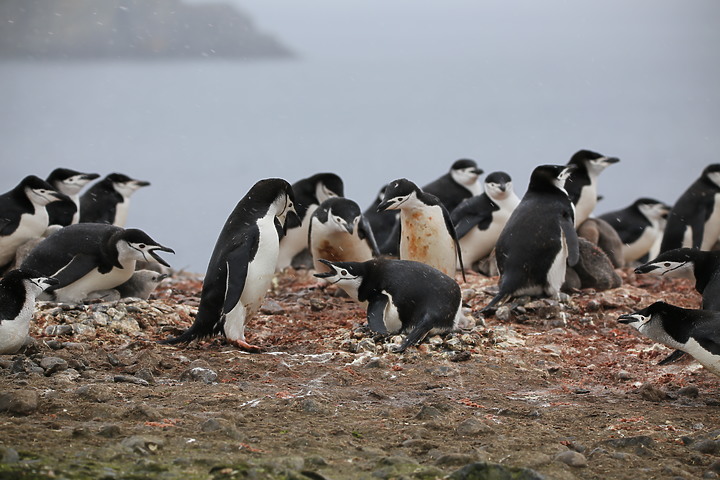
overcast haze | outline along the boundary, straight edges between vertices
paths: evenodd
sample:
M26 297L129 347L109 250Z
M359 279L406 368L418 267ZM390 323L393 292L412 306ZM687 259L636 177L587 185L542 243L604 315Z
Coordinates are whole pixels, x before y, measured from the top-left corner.
M203 271L223 221L238 200L259 177L280 176L292 182L320 171L335 171L345 179L347 195L366 207L382 184L402 176L423 184L444 173L455 158L474 157L485 171L504 170L513 176L519 195L524 192L531 169L540 163L565 163L576 150L586 148L622 158L600 178L600 193L605 197L597 213L624 206L641 196L654 196L671 204L707 164L718 162L720 111L720 1L443 1L294 1L250 0L233 2L252 17L259 31L273 35L297 54L297 59L238 62L208 59L187 62L3 63L0 67L0 89L4 106L0 126L4 134L0 155L9 172L0 178L0 190L6 191L28 172L42 176L58 165L105 174L116 170L154 183L134 196L128 225L139 227L178 252L170 261L174 266Z

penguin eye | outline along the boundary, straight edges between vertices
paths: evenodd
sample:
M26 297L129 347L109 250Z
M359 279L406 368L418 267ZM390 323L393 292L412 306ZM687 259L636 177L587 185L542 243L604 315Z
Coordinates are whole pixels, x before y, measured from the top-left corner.
M341 272L340 272L342 276L347 276L348 274L347 270L341 270Z
M144 243L140 243L142 244L139 244L139 248L142 249L146 248L146 245Z
M666 267L670 267L671 265L671 263L669 262L665 262L664 265Z

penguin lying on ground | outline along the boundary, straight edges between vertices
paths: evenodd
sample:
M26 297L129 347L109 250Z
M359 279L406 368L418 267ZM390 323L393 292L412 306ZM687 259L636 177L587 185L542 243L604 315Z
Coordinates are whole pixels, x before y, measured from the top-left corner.
M37 176L26 176L16 187L4 194L0 195L0 269L10 264L14 259L17 249L27 241L41 237L49 225L49 218L46 206L52 202L69 199L66 196L54 190L52 186Z
M536 296L558 296L565 277L567 265L574 266L579 260L579 243L574 224L574 208L564 188L564 184L573 166L543 165L535 168L532 173L527 191L505 226L496 245L496 262L500 273L499 292L482 311L488 311L498 304L505 302L511 298L525 295Z
M212 254L203 283L199 308L193 325L179 336L161 342L170 344L184 343L218 334L224 335L228 342L248 351L259 351L259 347L247 343L245 336L245 326L260 307L273 278L278 259L279 241L284 232L288 215L295 213L293 191L289 183L281 179L274 178L258 181L239 202L231 213L221 231Z
M57 283L56 279L47 277L33 270L16 269L8 272L0 280L0 354L14 354L22 347L28 335L30 322L33 316L36 297L40 292Z
M482 169L478 168L476 162L470 159L461 159L454 162L448 172L434 181L422 187L422 191L437 197L444 206L450 212L454 209L465 199L482 193L482 188L478 181L479 176L483 173Z
M391 182L386 189L384 200L378 207L378 211L400 209L400 238L399 251L400 259L418 261L429 265L454 278L457 263L463 269L462 257L455 230L447 210L435 196L424 192L412 182L403 178Z
M397 254L397 252L387 252L383 250L385 245L390 245L388 241L395 228L399 220L399 212L396 210L377 212L377 208L383 200L387 185L384 185L375 200L363 213L364 216L369 223L376 242L382 254Z
M670 207L660 201L649 198L640 198L624 209L608 212L598 217L612 226L617 232L623 244L622 253L625 264L629 264L638 260L648 254L658 238L662 237L663 232L662 228L663 218L667 217Z
M141 187L149 186L150 182L132 179L126 175L118 173L112 173L90 187L80 198L80 223L104 223L124 227L126 223L131 196Z
M608 157L593 151L585 150L580 150L572 156L568 164L575 167L571 173L565 184L565 189L568 193L570 199L573 203L575 207L575 226L578 227L591 215L598 201L597 179L601 172L610 165L621 161L615 157Z
M57 168L50 173L46 180L55 190L69 197L67 200L52 203L47 206L49 217L49 225L54 225L65 226L79 222L80 212L80 202L79 193L86 184L100 176L95 173L83 173L73 170L65 168Z
M630 314L620 315L618 322L630 325L649 338L672 348L678 349L689 354L712 373L720 376L720 312L715 311L686 309L668 304L664 302L656 302L646 308Z
M407 337L397 351L402 353L407 347L417 344L429 333L445 332L468 326L462 311L461 291L454 279L423 263L403 260L379 258L364 262L330 262L323 259L319 260L331 270L314 275L340 287L353 299L360 302L367 302L367 317L369 327L374 331L382 334L407 333Z
M331 261L367 261L380 254L369 224L365 219L357 203L349 199L341 197L335 197L322 202L312 215L309 227L309 244L315 270L319 272L326 271L327 267L318 260L322 258Z
M120 298L139 298L144 300L148 300L151 294L163 280L169 277L168 274L146 269L135 271L129 280L122 284L117 286L116 289L120 295Z
M463 261L469 266L486 257L491 253L501 232L520 200L514 192L511 178L506 172L493 172L486 177L484 183L485 193L463 200L451 213L451 219L458 237Z
M94 292L100 292L113 289L130 279L134 272L137 260L154 261L163 265L169 266L156 252L161 251L175 253L172 249L160 245L140 229L124 229L113 225L89 223L85 224L81 223L62 228L43 240L28 256L20 268L36 270L44 275L55 277L59 281L38 297L42 299L68 303L80 303Z
M635 274L649 274L661 276L676 277L692 276L695 280L695 288L702 296L702 309L720 311L720 251L702 251L697 249L681 248L664 252L650 262L635 268ZM671 363L683 356L683 351L678 350L659 362L660 365Z
M344 196L344 187L342 179L334 173L319 173L296 182L292 186L296 215L292 215L288 219L286 235L280 241L277 269L279 271L291 266L294 257L308 248L308 233L311 216L319 204L330 198Z
M704 169L701 175L679 198L669 213L660 249L661 253L670 250L683 247L698 248L702 250L710 250L715 244L720 236L720 164L711 164Z

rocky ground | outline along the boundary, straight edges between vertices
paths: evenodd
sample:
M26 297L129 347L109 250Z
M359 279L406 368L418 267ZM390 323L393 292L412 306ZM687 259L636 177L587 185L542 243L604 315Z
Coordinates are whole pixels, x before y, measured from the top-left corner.
M40 303L31 333L37 342L20 355L0 357L0 478L205 479L434 479L535 478L556 479L720 478L720 380L689 359L661 368L655 364L671 351L647 340L616 320L618 316L662 299L681 306L698 307L700 299L687 281L638 278L624 270L622 287L604 292L582 290L561 301L536 300L484 319L476 314L489 300L496 280L473 274L463 286L465 299L478 325L470 331L434 337L400 355L389 351L399 338L378 338L365 328L363 310L332 288L320 288L307 272L280 276L259 315L248 327L248 341L265 346L265 353L248 354L226 346L218 339L182 348L155 343L190 325L199 300L200 280L190 275L177 275L149 300L72 306Z

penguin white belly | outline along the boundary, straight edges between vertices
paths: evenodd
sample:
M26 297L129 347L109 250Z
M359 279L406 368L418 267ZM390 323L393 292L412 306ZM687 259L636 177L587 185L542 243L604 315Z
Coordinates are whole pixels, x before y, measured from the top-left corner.
M280 271L290 266L294 257L308 247L308 232L311 219L314 212L318 207L318 205L311 205L308 209L300 227L288 229L280 244L280 248L278 257L276 270Z
M76 281L64 287L58 289L54 291L55 301L69 303L81 303L91 292L101 291L115 288L130 279L135 271L135 260L125 262L121 262L124 268L113 268L110 272L103 274L99 272L97 267ZM38 298L47 298L45 294L41 294Z
M70 196L71 199L75 204L77 208L72 218L71 223L71 224L75 224L79 223L80 209L79 196L80 195L76 194Z
M246 323L259 309L272 282L278 257L279 247L279 241L274 222L274 216L268 215L258 221L259 236L257 253L249 264L242 294L240 300L230 312L226 313L224 331L228 339L245 341L244 331Z
M14 320L2 320L0 323L0 354L13 354L17 352L24 343L28 335L30 322L33 316L35 300L34 298L26 298L19 314Z
M402 209L401 218L402 225L401 230L400 255L401 259L418 261L429 265L454 278L456 267L457 252L454 241L447 229L441 208L437 205L421 209Z
M130 199L126 197L123 202L116 204L116 212L115 219L113 224L116 226L123 227L126 225L128 214Z
M597 188L596 183L593 178L590 184L583 188L579 199L577 205L575 205L575 224L576 228L590 216L597 203Z
M704 227L702 243L701 244L701 250L710 251L714 246L720 236L720 194L716 194L712 214L705 223Z
M470 230L464 237L459 240L463 260L468 267L475 262L488 256L494 247L507 220L508 216L496 220L494 215L491 225L485 230L480 230L476 227ZM459 269L459 260L457 264Z
M387 291L383 290L382 294L384 294L388 297L388 301L384 310L383 315L383 321L388 332L388 333L392 334L400 332L402 329L402 322L400 319L399 313L396 307L393 302L393 298Z
M545 293L550 296L557 296L565 279L567 264L568 250L567 241L564 232L561 232L561 247L550 267L547 273L547 279L544 288Z
M10 263L14 258L16 250L23 244L29 240L42 236L49 224L49 219L47 211L44 207L38 210L33 214L22 214L18 225L16 229L11 235L0 237L0 266Z
M661 234L659 230L656 226L652 226L645 229L640 237L631 244L624 244L622 250L624 259L626 263L634 262L649 252Z
M331 261L352 261L363 262L373 259L372 251L367 243L358 237L356 231L352 235L346 232L316 232L316 225L313 225L313 236L311 248L315 269L319 272L329 271L329 267L319 262L318 259L323 259ZM324 230L330 230L320 223L319 227Z
M692 356L701 364L711 372L717 375L720 375L720 356L714 355L703 348L697 341L692 338L691 337L681 349Z

